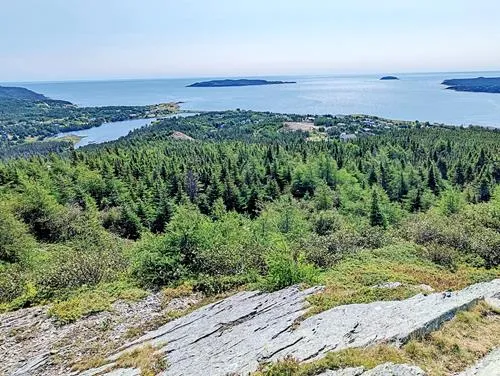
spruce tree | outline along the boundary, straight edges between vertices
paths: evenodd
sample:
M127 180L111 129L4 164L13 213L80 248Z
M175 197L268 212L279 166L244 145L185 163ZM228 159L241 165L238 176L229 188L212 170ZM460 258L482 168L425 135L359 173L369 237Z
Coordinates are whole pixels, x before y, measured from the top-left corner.
M385 227L385 219L381 210L379 203L378 194L375 188L372 191L371 205L370 218L370 223L372 226L376 226Z

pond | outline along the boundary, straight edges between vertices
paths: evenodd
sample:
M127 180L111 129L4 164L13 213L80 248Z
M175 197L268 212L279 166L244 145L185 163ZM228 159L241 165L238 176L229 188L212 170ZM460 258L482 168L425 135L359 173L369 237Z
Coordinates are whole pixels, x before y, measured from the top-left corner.
M128 135L131 131L151 124L151 123L157 119L151 118L146 119L137 119L105 123L97 127L76 131L71 131L59 133L56 137L58 138L70 136L76 136L81 139L74 145L75 149L92 144L98 144L115 140L121 137ZM193 113L180 113L167 116L164 118L183 117L196 115Z

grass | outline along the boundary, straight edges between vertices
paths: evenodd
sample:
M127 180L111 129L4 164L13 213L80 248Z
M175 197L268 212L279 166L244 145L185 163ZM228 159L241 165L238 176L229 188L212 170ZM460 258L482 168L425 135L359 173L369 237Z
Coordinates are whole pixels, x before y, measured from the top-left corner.
M399 300L408 298L420 292L426 293L417 287L422 284L429 285L437 291L454 290L461 289L471 284L483 281L488 281L500 277L500 268L492 269L477 268L459 263L455 271L440 266L420 256L421 251L418 246L411 243L400 243L375 250L363 251L347 257L322 275L319 282L326 286L324 292L310 297L309 301L312 305L307 315L313 315L339 305L387 300ZM401 282L402 286L392 289L376 288L372 287L385 282Z
M192 283L188 282L184 282L178 286L174 287L166 287L162 289L162 306L164 306L174 299L178 298L187 297L193 294L193 287Z
M300 363L294 359L288 358L274 364L263 365L253 376L309 376L316 375L329 369L336 369L362 366L368 369L387 362L411 364L419 366L431 376L448 376L463 370L484 356L492 349L500 345L500 312L490 307L485 303L481 303L471 310L459 313L454 319L443 325L441 329L422 338L412 340L406 344L401 349L385 344L363 348L355 348L329 353L323 358L309 363Z
M115 282L98 286L94 288L83 288L72 294L67 298L52 305L48 311L50 315L54 317L62 324L68 324L82 318L98 312L107 311L111 309L113 303L118 300L127 300L136 301L146 296L147 292L143 290L122 282Z
M75 371L82 372L89 369L98 368L108 363L107 362L107 361L104 357L96 355L97 356L90 357L79 361L72 366L72 371Z
M126 353L117 359L114 369L125 368L129 368L140 369L140 376L154 376L167 369L168 365L162 354L157 351L157 349L150 344L147 344L130 352Z

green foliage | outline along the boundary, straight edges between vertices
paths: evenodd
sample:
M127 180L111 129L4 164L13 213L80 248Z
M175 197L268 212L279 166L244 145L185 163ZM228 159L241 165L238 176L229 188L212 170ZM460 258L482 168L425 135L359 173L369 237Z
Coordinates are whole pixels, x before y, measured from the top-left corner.
M27 230L26 226L22 222L18 221L5 203L0 203L0 261L12 263L21 261L30 250L35 246L35 242Z
M193 290L201 292L208 296L221 294L235 289L248 284L255 283L259 280L258 274L254 273L249 273L249 274L230 276L218 276L202 275L197 278L193 285Z
M319 274L319 271L311 264L307 262L303 254L294 255L285 248L271 251L267 256L266 260L267 272L263 283L263 287L268 290L278 290L285 287L301 283L312 284L316 282Z
M135 251L134 260L132 266L132 274L143 286L157 286L166 285L179 279L187 273L181 264L182 258L181 254L176 250L171 248L169 244L169 239L163 236L151 235L143 238L136 247Z
M438 201L438 206L441 212L445 216L449 216L457 213L461 211L465 205L465 201L462 196L461 193L455 190L448 190L442 193L440 200Z
M120 282L113 282L115 283L104 284L92 289L87 288L83 288L73 293L67 298L52 305L49 310L50 315L55 317L60 323L67 324L89 315L103 311L110 310L113 302L120 299L135 301L144 297L148 294L143 290L139 289L126 283Z

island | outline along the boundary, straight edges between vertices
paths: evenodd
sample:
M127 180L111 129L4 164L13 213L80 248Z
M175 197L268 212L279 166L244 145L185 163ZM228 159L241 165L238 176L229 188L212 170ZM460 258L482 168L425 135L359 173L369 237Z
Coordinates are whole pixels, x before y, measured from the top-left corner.
M399 80L399 78L395 76L384 76L379 79L381 80Z
M492 77L488 78L482 77L478 77L476 78L454 79L443 80L442 84L447 86L446 90L447 89L457 91L472 92L495 93L500 93L500 77Z
M285 84L294 84L297 82L291 81L271 81L259 79L225 79L223 80L215 80L199 82L194 83L186 86L189 87L229 87L252 86L272 85Z

